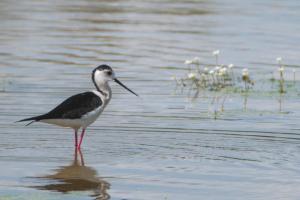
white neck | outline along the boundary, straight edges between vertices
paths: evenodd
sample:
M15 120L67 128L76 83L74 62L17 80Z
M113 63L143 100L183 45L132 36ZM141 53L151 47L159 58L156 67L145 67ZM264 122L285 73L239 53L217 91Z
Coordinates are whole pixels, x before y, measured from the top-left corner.
M97 91L101 94L101 98L104 102L105 104L108 103L109 100L111 99L112 93L111 89L107 81L103 82L99 82L95 84L97 84Z
M111 98L112 94L111 89L108 83L111 78L107 76L106 72L97 70L93 72L92 76L92 80L96 88L100 95L99 95L102 100L105 103L103 104L107 104Z

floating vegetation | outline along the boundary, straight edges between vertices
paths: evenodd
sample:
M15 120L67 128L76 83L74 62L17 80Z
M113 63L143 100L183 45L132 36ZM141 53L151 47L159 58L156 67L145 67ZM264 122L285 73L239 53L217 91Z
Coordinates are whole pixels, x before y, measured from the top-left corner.
M177 87L185 88L189 88L189 94L192 91L196 91L192 98L194 99L198 97L199 93L212 92L210 97L212 98L211 104L215 108L212 112L215 119L221 112L225 111L224 106L225 102L231 94L239 94L243 96L244 102L243 110L247 110L247 106L248 98L251 93L256 95L276 94L280 95L280 112L282 108L281 102L284 95L293 88L296 89L296 69L292 69L292 81L287 81L286 78L287 77L286 73L285 66L281 57L276 58L278 69L274 68L271 78L266 78L263 74L259 76L255 76L255 74L251 74L249 68L237 67L233 64L220 64L220 50L216 50L211 53L214 58L214 64L203 64L198 56L184 62L187 73L182 77L173 76ZM264 85L269 85L267 89L262 89ZM278 84L275 88L275 92L273 85ZM252 77L257 78L255 81ZM268 82L272 84L264 84Z
M216 50L211 53L215 58L215 64L211 65L212 64L201 64L199 56L190 60L186 60L184 63L187 67L187 72L184 77L180 77L172 76L177 85L185 87L189 86L195 89L203 89L211 91L220 91L224 89L231 89L231 91L240 92L247 92L254 87L255 83L263 80L253 80L248 68L244 68L240 69L236 68L234 64L227 64L229 65L219 64L220 50ZM280 57L276 58L278 66L278 79L275 78L276 73L272 74L271 82L278 82L279 87L278 88L278 93L286 93L285 74L285 67L283 64L283 59ZM296 69L293 69L293 84L297 83L296 82Z
M279 57L275 60L277 60L279 66L278 70L280 75L279 84L279 93L285 93L285 89L284 84L285 80L284 82L284 70L285 72L284 65L282 63L282 59L283 58Z
M206 65L208 66L202 65L201 67L200 58L196 57L190 60L187 60L184 62L187 67L188 72L185 77L177 78L178 77L173 77L177 85L180 85L184 87L189 86L193 86L197 89L206 89L212 91L219 91L225 88L232 88L236 86L242 81L244 86L242 90L247 91L255 84L250 77L248 68L243 69L239 74L238 77L234 64L225 65L223 64L219 64L219 58L220 50L216 50L212 52L212 53L215 58L215 65L211 66L212 65Z

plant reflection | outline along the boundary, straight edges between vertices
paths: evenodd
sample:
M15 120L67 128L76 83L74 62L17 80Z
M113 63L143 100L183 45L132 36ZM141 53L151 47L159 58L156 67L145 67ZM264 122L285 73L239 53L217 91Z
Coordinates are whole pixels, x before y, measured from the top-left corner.
M61 167L61 168L57 169L55 173L51 175L42 176L37 178L40 178L54 180L57 182L52 182L46 185L38 186L34 186L34 188L42 190L56 191L57 192L66 193L74 191L93 191L92 197L95 197L96 200L106 200L110 199L110 195L106 192L110 187L109 183L97 177L97 173L95 169L85 166L84 161L83 155L80 150L75 150L74 156L74 160L71 165Z

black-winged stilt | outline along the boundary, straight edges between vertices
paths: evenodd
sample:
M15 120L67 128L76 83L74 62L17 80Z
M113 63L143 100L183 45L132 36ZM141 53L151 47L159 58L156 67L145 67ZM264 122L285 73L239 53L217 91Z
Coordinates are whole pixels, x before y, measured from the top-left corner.
M75 147L80 149L83 138L86 128L96 120L103 111L106 106L109 102L111 98L112 94L111 89L108 83L111 79L135 95L138 96L138 95L128 88L117 79L114 72L110 66L106 65L101 65L93 70L92 75L92 80L97 90L81 93L70 97L64 101L48 113L41 115L29 118L23 119L17 122L28 121L32 121L28 125L34 122L42 122L56 125L64 127L69 127L74 129L75 134ZM78 144L77 136L78 130L82 127L82 132Z

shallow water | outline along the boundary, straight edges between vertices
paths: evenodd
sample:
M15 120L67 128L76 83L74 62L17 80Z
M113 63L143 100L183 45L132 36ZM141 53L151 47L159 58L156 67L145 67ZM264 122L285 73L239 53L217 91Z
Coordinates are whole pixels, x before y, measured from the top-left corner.
M172 75L182 76L186 71L183 61L198 55L204 63L213 64L212 50L221 49L221 63L235 63L238 71L247 66L256 79L270 78L272 71L277 70L275 58L281 55L287 65L287 70L299 67L298 57L300 48L299 0L278 1L256 0L250 2L234 0L198 1L92 1L76 0L72 1L2 0L0 4L0 75L1 79L0 108L0 199L128 199L299 199L300 171L299 96L298 90L282 96L271 93L262 93L250 95L232 94L226 97L224 110L215 121L213 113L216 106L220 108L220 103L212 104L214 98L220 99L225 95L202 90L199 97L193 99L187 90L176 89ZM13 122L26 117L44 113L72 94L91 89L90 73L93 68L102 63L110 64L124 83L139 94L141 98L137 98L116 85L112 83L113 99L99 119L88 129L81 154L75 158L73 146L73 134L71 130L37 123L27 127Z

